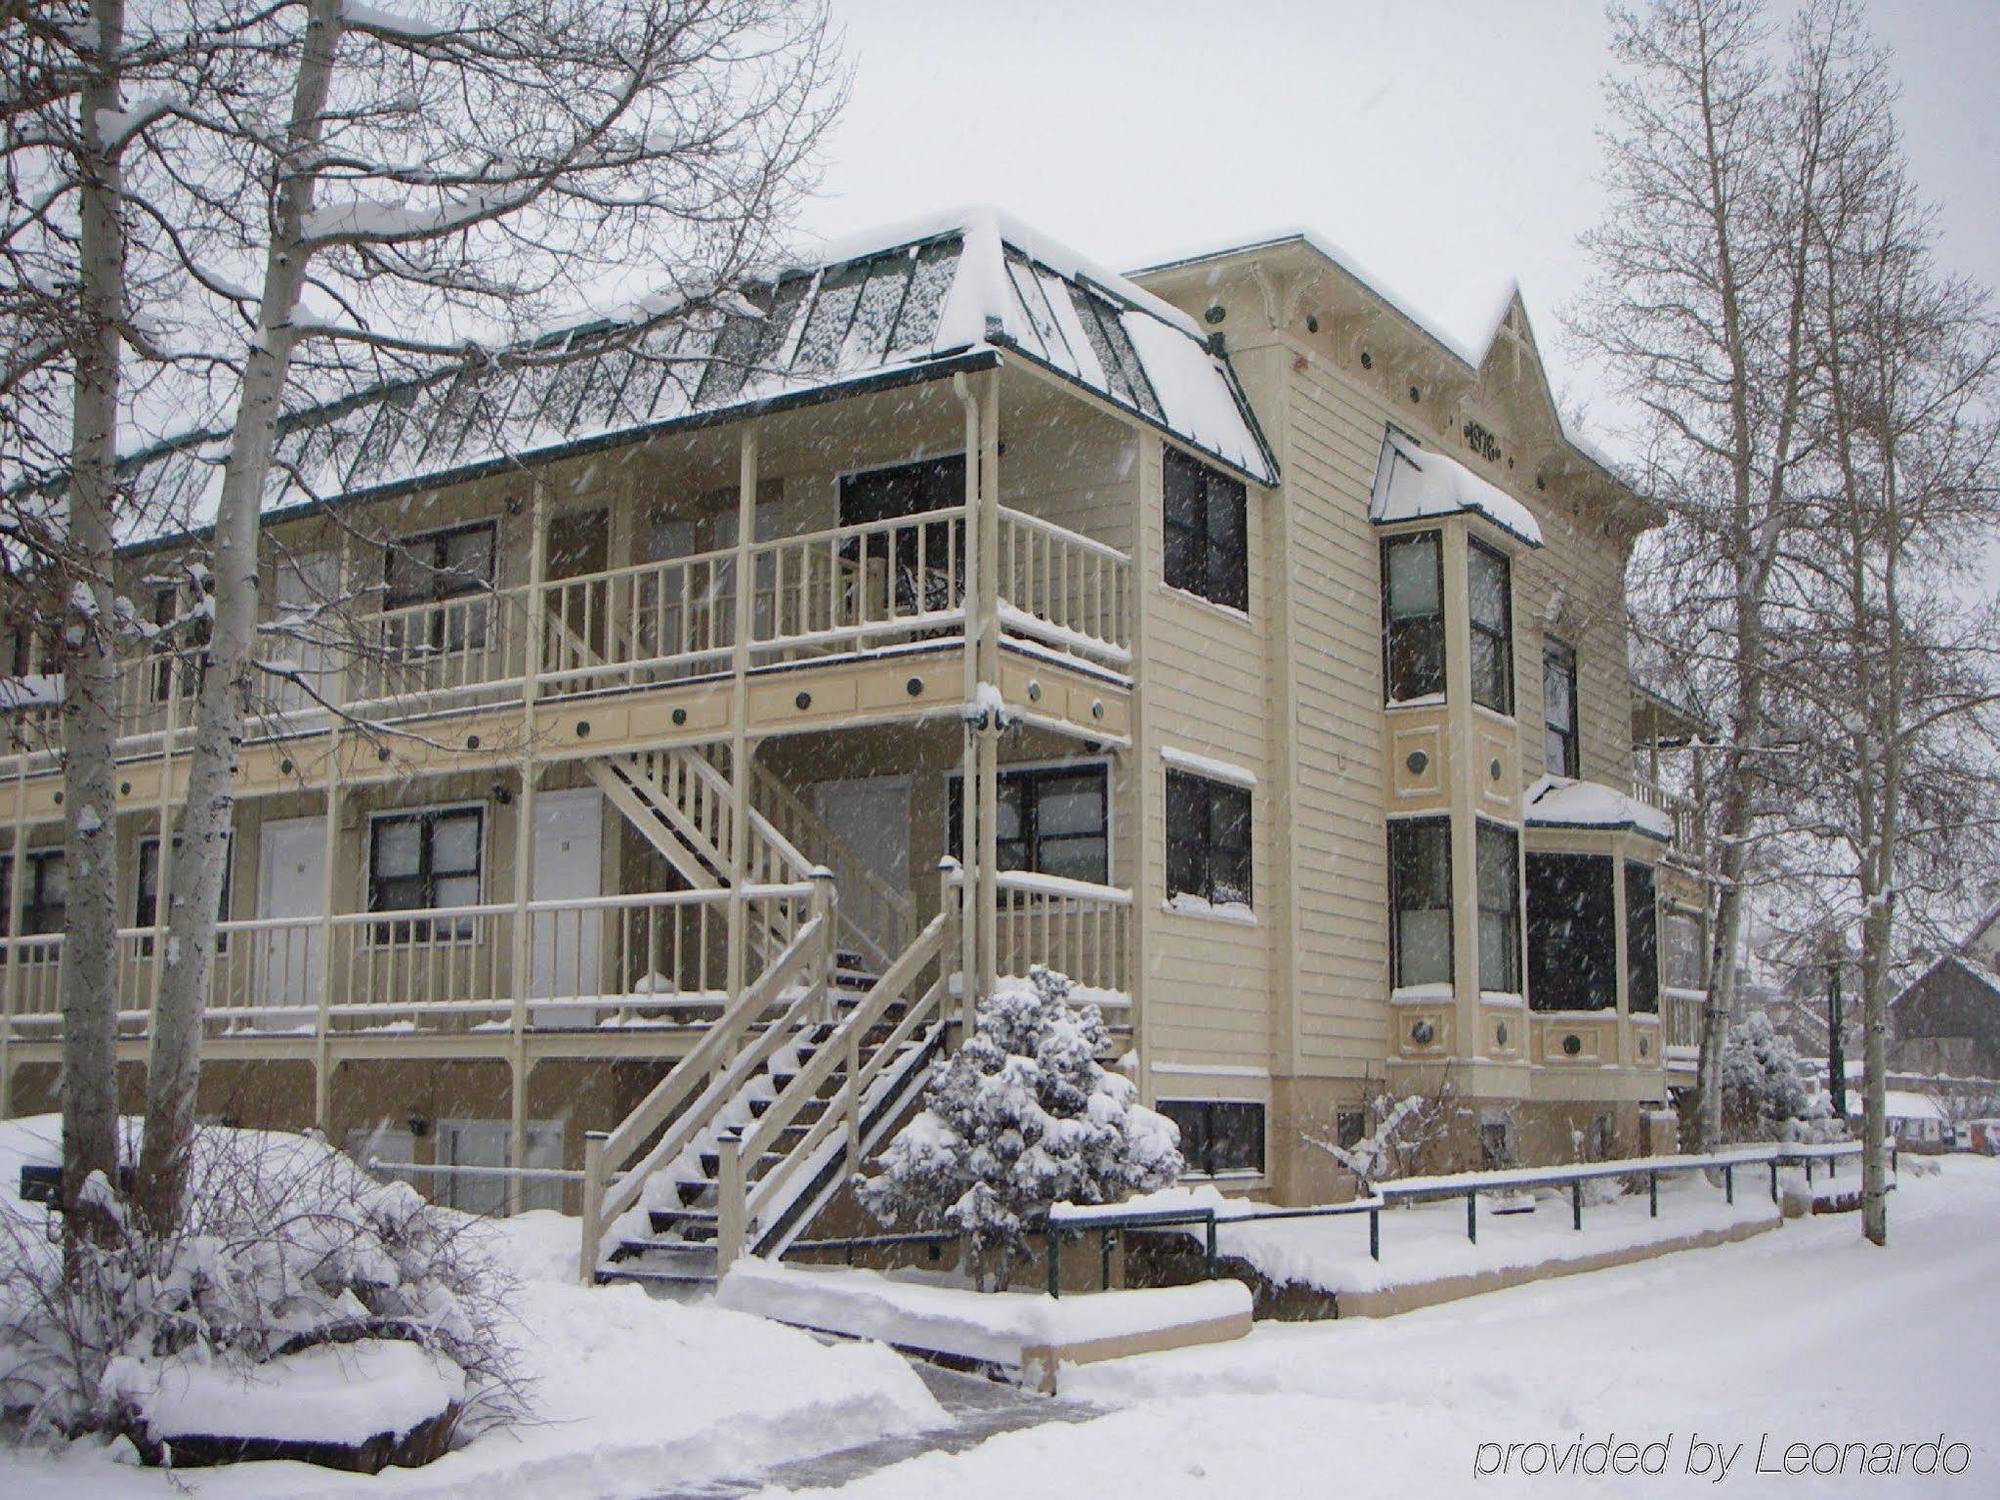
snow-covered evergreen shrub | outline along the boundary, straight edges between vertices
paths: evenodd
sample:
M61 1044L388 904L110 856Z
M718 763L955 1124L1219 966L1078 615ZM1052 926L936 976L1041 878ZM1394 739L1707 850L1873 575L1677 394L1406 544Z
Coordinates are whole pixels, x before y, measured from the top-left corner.
M1808 1094L1796 1045L1773 1027L1767 1015L1757 1010L1731 1025L1722 1062L1723 1109L1725 1132L1734 1140L1800 1139L1826 1136L1830 1110L1826 1098Z
M23 1434L123 1433L145 1453L157 1447L143 1419L146 1398L176 1363L251 1368L318 1346L387 1339L413 1342L445 1357L464 1371L471 1396L461 1417L461 1435L519 1414L521 1391L501 1317L512 1282L468 1234L478 1221L429 1204L407 1183L379 1183L316 1137L205 1127L196 1132L186 1219L179 1233L163 1240L140 1233L121 1198L99 1175L86 1187L123 1232L104 1245L63 1244L53 1216L0 1192L0 1409L16 1415Z
M981 1286L1004 1291L1033 1224L1054 1202L1103 1203L1172 1185L1183 1172L1177 1126L1139 1103L1134 1082L1097 1064L1108 1037L1097 1005L1072 1003L1068 978L1037 965L1028 982L1004 981L979 1009L973 1035L954 1055L933 1065L923 1108L882 1155L883 1172L860 1187L861 1202L887 1226L903 1221L964 1232Z

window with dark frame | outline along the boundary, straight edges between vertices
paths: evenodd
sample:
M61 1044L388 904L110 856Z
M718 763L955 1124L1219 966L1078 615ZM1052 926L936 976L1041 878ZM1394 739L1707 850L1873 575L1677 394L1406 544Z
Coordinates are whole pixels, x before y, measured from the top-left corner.
M1615 861L1608 855L1537 853L1527 855L1528 985L1530 1006L1537 1010L1598 1010L1615 1008L1617 991L1615 891Z
M997 864L1001 870L1024 871L1102 884L1109 881L1108 776L1104 764L1001 770L997 778ZM963 814L962 777L948 778L947 813L947 846L953 858L963 858Z
M1246 788L1170 768L1166 776L1167 895L1170 900L1177 895L1195 896L1215 906L1252 904L1251 792Z
M1385 688L1388 702L1405 702L1444 695L1446 683L1444 597L1440 532L1428 531L1386 539L1381 548L1383 595Z
M133 927L150 930L158 925L159 837L151 836L141 840L138 849ZM216 913L216 921L220 923L228 919L231 883L233 875L233 838L225 837L225 860ZM227 934L218 932L216 936L216 953L227 952ZM179 865L183 844L181 837L176 835L173 842L175 865ZM152 937L141 938L142 953L152 952Z
M60 849L29 851L23 856L26 868L21 895L21 937L60 934L66 930L66 867L64 851ZM14 856L0 856L0 936L8 936L12 910Z
M1656 1014L1659 1008L1660 972L1655 876L1652 868L1642 863L1627 861L1624 872L1626 905L1627 1009L1634 1014Z
M190 611L184 590L178 585L159 587L154 592L153 621L156 631L151 648L153 654L151 691L152 701L164 703L175 695L178 680L178 695L186 699L199 693L202 675L208 663L213 624L211 615Z
M1361 1109L1342 1109L1336 1113L1336 1143L1341 1150L1351 1150L1358 1146L1366 1135L1366 1112Z
M1244 483L1170 447L1163 449L1164 582L1170 587L1187 591L1217 604L1242 611L1249 609L1247 573L1247 493Z
M1389 823L1389 865L1394 983L1397 988L1453 982L1451 839L1448 818L1398 819Z
M1512 715L1514 707L1511 608L1511 564L1505 554L1474 539L1467 544L1471 695L1475 703L1502 714Z
M1479 981L1482 991L1511 994L1520 993L1519 839L1514 830L1482 821L1477 824L1477 874Z
M491 592L494 579L496 526L491 520L459 527L400 538L386 546L384 565L384 607L388 611L437 604ZM434 609L423 620L398 622L408 636L390 644L407 645L413 639L439 651L483 650L487 641L486 610L468 603L459 607Z
M1179 1127L1181 1151L1188 1173L1212 1176L1235 1172L1258 1173L1265 1171L1265 1105L1257 1102L1205 1100L1159 1100L1155 1108Z
M368 900L370 912L421 911L478 905L480 897L483 812L477 808L427 810L376 817L371 826ZM467 920L445 922L416 918L374 924L376 942L421 942L472 937L472 924Z
M1577 666L1575 649L1558 640L1545 637L1543 659L1544 748L1544 769L1547 774L1575 780L1579 775L1579 760L1577 714Z

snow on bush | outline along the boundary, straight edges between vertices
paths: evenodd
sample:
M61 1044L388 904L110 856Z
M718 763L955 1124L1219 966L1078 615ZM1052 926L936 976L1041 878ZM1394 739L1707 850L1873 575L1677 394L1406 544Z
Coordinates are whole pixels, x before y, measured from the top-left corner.
M1807 1094L1798 1049L1790 1039L1777 1032L1763 1011L1753 1012L1731 1025L1722 1062L1724 1128L1732 1140L1764 1140L1835 1139L1841 1134L1831 1119L1827 1098Z
M1005 979L979 1009L973 1035L952 1057L934 1064L921 1111L883 1153L883 1173L860 1187L861 1202L887 1226L903 1221L958 1230L967 1236L970 1261L983 1288L1005 1290L1031 1227L1058 1201L1097 1205L1173 1184L1183 1172L1176 1125L1138 1102L1134 1082L1097 1064L1108 1037L1097 1005L1073 1003L1068 978L1037 965L1026 982Z
M1375 1122L1373 1130L1346 1147L1335 1138L1309 1134L1306 1139L1357 1178L1357 1191L1367 1196L1376 1183L1422 1172L1442 1145L1459 1110L1453 1083L1448 1072L1435 1090L1398 1097L1386 1092L1377 1094L1369 1105L1369 1116Z
M287 1360L334 1346L356 1361L386 1340L415 1344L445 1373L444 1386L471 1391L461 1411L460 1437L520 1413L520 1390L499 1318L512 1283L466 1232L478 1221L430 1205L406 1183L378 1183L315 1137L204 1127L196 1135L185 1223L171 1238L147 1237L130 1220L122 1197L97 1174L85 1189L106 1207L115 1231L98 1244L79 1237L64 1245L57 1216L0 1192L0 1404L25 1436L123 1434L151 1457L172 1437L197 1435L167 1415L190 1380L269 1384Z

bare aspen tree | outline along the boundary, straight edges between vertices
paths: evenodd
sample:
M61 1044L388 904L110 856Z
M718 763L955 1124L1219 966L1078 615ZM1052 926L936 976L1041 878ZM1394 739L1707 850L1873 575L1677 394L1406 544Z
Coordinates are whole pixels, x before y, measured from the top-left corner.
M1933 259L1934 213L1917 200L1890 118L1885 61L1876 56L1870 87L1881 97L1882 119L1871 148L1850 153L1815 225L1821 254L1825 377L1812 419L1821 436L1816 525L1801 532L1792 568L1798 596L1789 613L1785 691L1800 703L1797 774L1800 803L1821 811L1812 844L1838 883L1835 901L1859 936L1865 1066L1863 1228L1867 1239L1886 1244L1888 1177L1885 1101L1889 1004L1902 954L1900 932L1907 897L1992 848L1995 690L2000 690L2000 647L1992 602L1975 595L1989 584L1968 572L1978 541L2000 534L2000 429L1996 427L2000 342L1985 289L1939 273ZM1849 52L1869 57L1864 38L1848 41Z
M1644 8L1611 10L1616 71L1606 85L1612 123L1604 138L1609 206L1604 222L1584 238L1595 263L1594 282L1570 324L1644 416L1647 488L1666 506L1671 520L1632 580L1638 608L1723 736L1711 757L1709 843L1716 882L1712 972L1701 1042L1699 1135L1704 1149L1717 1144L1722 1130L1720 1068L1739 981L1747 880L1753 868L1769 733L1768 611L1783 542L1797 517L1789 485L1798 456L1800 417L1815 374L1808 206L1821 189L1832 102L1789 90L1771 58L1772 26L1759 0L1657 0Z
M765 0L518 0L497 7L415 2L401 13L344 0L312 0L273 12L217 3L208 23L244 51L246 87L189 95L177 112L188 139L182 200L199 203L208 258L187 258L189 279L234 310L246 336L214 357L235 376L232 429L213 533L213 631L206 650L153 1036L137 1204L149 1225L171 1226L181 1209L238 749L254 692L260 514L281 406L299 370L321 388L379 376L385 361L465 360L467 340L510 338L550 309L605 290L605 279L690 300L715 295L773 250L839 95L823 9ZM215 271L218 262L259 266L261 290L248 296Z

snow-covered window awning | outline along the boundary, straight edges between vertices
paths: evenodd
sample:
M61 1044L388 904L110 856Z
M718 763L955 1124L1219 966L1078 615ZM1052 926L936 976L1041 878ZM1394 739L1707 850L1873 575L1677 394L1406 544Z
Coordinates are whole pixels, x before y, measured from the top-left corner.
M1370 519L1380 525L1468 513L1478 514L1531 547L1542 546L1542 531L1531 512L1498 487L1448 456L1423 448L1402 432L1387 430L1370 501Z
M990 209L896 228L698 305L648 306L479 357L428 379L386 386L281 418L264 505L268 513L315 501L463 480L495 467L605 441L942 375L1005 358L1022 358L1107 401L1246 481L1274 485L1278 473L1233 372L1186 313ZM126 540L174 534L210 521L219 492L226 437L206 431L177 439L126 460L141 518Z
M1614 831L1631 830L1663 842L1672 842L1674 822L1669 814L1604 784L1544 775L1523 794L1523 822L1530 826Z

